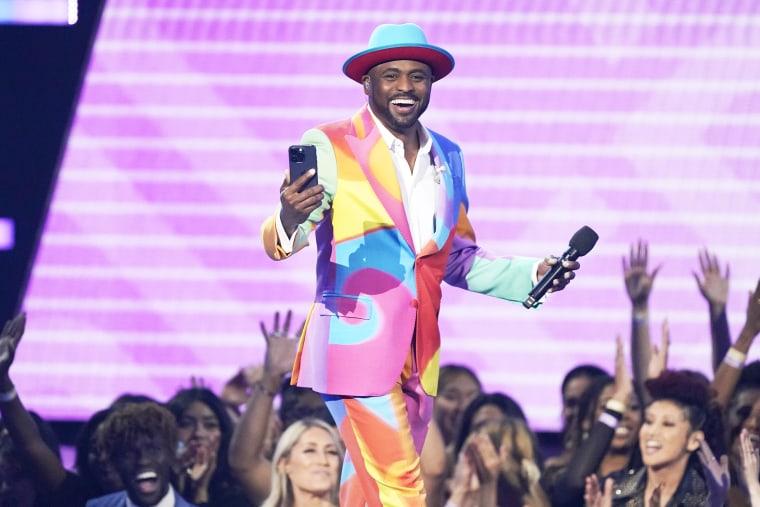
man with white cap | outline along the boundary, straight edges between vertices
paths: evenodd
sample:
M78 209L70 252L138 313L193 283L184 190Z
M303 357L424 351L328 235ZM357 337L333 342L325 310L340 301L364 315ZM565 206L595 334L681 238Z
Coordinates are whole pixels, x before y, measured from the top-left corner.
M314 228L318 249L316 296L299 343L291 382L321 392L348 448L341 481L341 505L366 505L423 506L425 497L419 458L430 418L438 379L440 336L437 323L441 297L441 282L512 301L523 301L536 281L557 261L489 256L478 247L467 216L468 207L461 150L454 142L422 126L418 119L428 106L432 84L452 72L455 60L445 49L429 44L419 25L379 25L372 34L367 49L347 59L342 69L347 76L362 85L369 102L350 119L323 125L304 133L301 143L317 146L318 185L303 189L313 171L281 187L281 209L262 225L262 241L270 258L281 260L308 245L308 235ZM564 288L579 266L577 262L565 262L568 273L554 285L554 291Z

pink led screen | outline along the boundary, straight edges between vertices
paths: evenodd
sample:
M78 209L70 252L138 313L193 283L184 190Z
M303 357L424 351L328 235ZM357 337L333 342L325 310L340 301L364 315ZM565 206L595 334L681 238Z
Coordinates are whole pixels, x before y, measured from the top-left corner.
M516 255L561 254L575 229L590 224L602 237L569 291L557 295L539 312L446 287L442 311L443 361L474 366L488 388L509 392L522 403L534 428L555 429L559 426L559 384L565 371L583 361L611 367L615 334L628 335L630 310L623 288L620 259L639 236L650 240L653 264L663 264L652 299L655 323L668 316L673 331L672 366L709 370L708 312L693 279L698 249L706 245L731 264L730 322L735 336L742 322L747 292L760 274L760 17L757 2L627 1L359 1L110 0L106 8L25 303L31 322L13 371L27 403L48 416L67 418L84 417L126 390L165 398L195 374L217 389L239 366L261 360L260 320L270 320L274 311L291 308L303 319L314 290L314 247L283 263L269 262L259 245L259 224L276 206L288 148L312 125L348 116L365 102L361 89L339 72L345 57L364 48L373 26L385 22L417 22L432 42L447 48L458 60L453 74L436 84L424 124L459 141L465 152L472 219L481 244L494 252Z

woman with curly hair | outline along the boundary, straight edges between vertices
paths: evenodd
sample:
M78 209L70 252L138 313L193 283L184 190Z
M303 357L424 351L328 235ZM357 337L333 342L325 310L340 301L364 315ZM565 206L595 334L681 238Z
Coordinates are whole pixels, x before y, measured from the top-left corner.
M688 371L665 371L659 376L644 383L652 399L645 409L645 416L638 436L643 465L639 470L622 471L605 480L603 492L595 475L587 479L585 500L589 507L625 507L677 505L687 507L722 506L728 486L728 459L724 456L718 464L711 450L724 451L720 410L715 402L708 382L701 374Z

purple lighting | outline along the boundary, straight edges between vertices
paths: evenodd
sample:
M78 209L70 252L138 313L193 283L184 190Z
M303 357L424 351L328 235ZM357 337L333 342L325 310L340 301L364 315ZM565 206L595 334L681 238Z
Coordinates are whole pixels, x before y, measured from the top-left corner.
M14 224L13 220L5 218L0 218L0 250L9 250L13 249L15 240L14 239L15 236L14 231Z
M760 254L760 89L760 16L749 2L570 2L560 1L466 2L450 0L419 2L329 0L268 2L229 0L199 2L108 0L25 302L30 318L14 379L29 405L48 417L81 417L103 407L123 391L144 392L163 400L193 375L218 388L243 365L263 360L259 321L289 307L302 319L314 294L314 248L281 263L269 262L258 243L259 225L277 206L279 185L287 166L287 150L309 127L348 116L366 101L361 88L340 73L347 56L363 49L375 24L414 21L424 27L430 42L451 51L458 63L451 75L435 83L425 125L459 142L465 155L471 218L480 244L495 254L544 256L563 252L572 233L586 223L600 234L599 244L586 258L577 281L538 311L445 287L441 314L442 362L465 363L478 371L487 389L505 391L521 402L534 428L555 430L559 423L559 388L563 373L581 362L612 368L615 334L629 334L630 307L623 288L620 259L639 236L649 240L652 264L663 264L651 298L653 337L659 338L659 323L668 316L672 335L671 365L710 371L709 316L690 272L698 270L697 249L706 245L731 266L730 322L735 330L743 321L747 290L755 285Z

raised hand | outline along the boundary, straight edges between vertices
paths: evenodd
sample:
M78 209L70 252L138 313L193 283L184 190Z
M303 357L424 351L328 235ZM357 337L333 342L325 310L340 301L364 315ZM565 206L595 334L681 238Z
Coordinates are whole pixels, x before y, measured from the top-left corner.
M290 372L295 358L297 347L297 338L289 336L292 317L292 311L288 310L286 314L282 328L280 328L280 312L275 312L272 331L268 331L264 322L260 322L260 327L266 343L266 352L264 366L265 373L274 376L283 376Z
M628 296L634 307L646 307L654 280L662 265L655 268L651 273L647 272L648 258L648 245L645 241L639 240L635 246L631 244L629 260L623 257L622 261L625 285Z
M21 313L14 318L6 322L0 335L0 380L8 379L9 373L9 369L13 362L15 357L15 353L19 343L24 333L26 321L26 313Z
M706 248L699 252L699 260L702 278L694 271L693 274L700 292L710 305L718 310L722 310L726 306L728 297L730 268L727 263L723 275L716 255L710 253Z
M303 174L290 185L287 176L281 187L280 192L281 209L280 219L287 234L291 236L296 229L301 223L305 222L311 213L318 208L324 196L324 188L321 184L301 190L304 185L315 174L315 169L311 169Z
M760 334L760 281L759 279L754 292L750 292L746 314L746 319L743 330L752 337L754 337Z
M470 458L476 469L480 483L488 483L496 481L498 478L502 463L500 455L487 433L480 432L471 436L467 445L467 449Z
M613 480L609 478L604 482L604 491L601 490L597 476L594 473L586 478L585 483L584 499L586 507L612 507L612 494Z
M704 474L710 494L710 506L715 507L723 507L731 482L730 480L729 463L727 455L722 455L720 461L717 460L706 441L702 439L697 453L704 470Z
M470 456L471 452L465 448L460 453L454 468L454 472L449 484L449 489L451 493L450 499L456 507L475 507L479 504L477 495L481 485L475 467Z
M650 359L648 367L648 378L657 378L667 367L668 356L670 343L670 333L667 319L663 321L661 329L661 341L659 346L652 344L651 346Z

